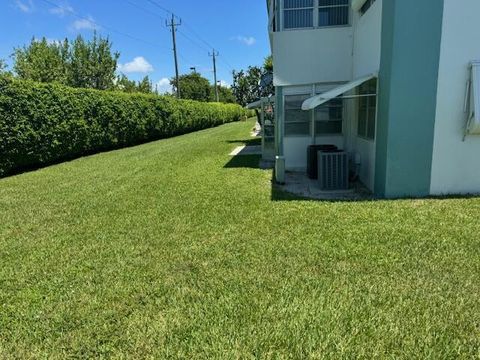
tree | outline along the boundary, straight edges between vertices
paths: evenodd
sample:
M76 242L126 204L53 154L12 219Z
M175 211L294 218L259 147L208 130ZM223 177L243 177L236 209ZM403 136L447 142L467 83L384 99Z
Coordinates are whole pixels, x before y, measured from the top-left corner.
M119 75L117 79L115 88L118 90L129 93L132 93L137 91L137 85L135 81L133 80L128 79L127 75L122 74L120 75Z
M188 99L200 101L207 102L211 100L212 88L208 79L204 78L200 74L196 72L192 72L192 73L180 76L179 79L181 95L182 99ZM176 79L172 78L170 82L173 88L174 93L177 93Z
M273 58L271 54L264 59L264 63L263 67L266 72L273 72Z
M150 94L154 93L153 85L149 77L147 76L137 83L133 80L128 79L128 77L124 74L120 74L116 80L115 89L121 91L129 93L141 93Z
M151 82L149 77L147 76L146 76L138 83L137 90L138 92L142 93L149 94L153 93L153 87L152 82Z
M118 52L112 53L112 44L108 38L98 37L95 32L92 41L86 41L79 35L74 42L70 50L70 57L68 85L75 87L88 88L103 90L113 89L116 77L117 62L120 55Z
M273 79L272 73L273 71L273 65L272 56L266 58L262 67L254 66L250 66L246 71L242 70L233 72L233 81L232 90L238 104L245 106L250 103L256 101L262 97L266 97L274 94Z
M13 69L19 78L32 80L40 82L54 82L65 83L67 76L67 65L66 60L68 56L68 49L69 45L66 39L64 43L48 42L45 37L40 40L32 39L30 44L21 48L16 48L13 55L14 61Z
M257 100L262 96L260 90L259 83L263 72L261 68L256 66L249 66L247 71L241 70L239 72L233 71L233 81L232 90L238 104L245 106L248 104Z
M235 103L236 101L235 97L231 88L223 86L218 86L219 97L219 101L222 103ZM215 97L214 91L212 88L212 95L210 101L215 101L214 97Z
M4 74L8 73L7 68L7 64L5 60L1 59L0 60L0 74Z
M18 77L41 82L56 82L73 87L92 88L102 90L113 89L115 85L117 64L119 53L112 53L112 44L108 38L98 37L96 33L91 41L86 41L79 35L72 44L66 39L62 42L49 42L45 37L39 41L33 38L29 45L14 50L14 64L13 68Z
M5 60L1 59L0 60L0 72L3 72L7 67Z

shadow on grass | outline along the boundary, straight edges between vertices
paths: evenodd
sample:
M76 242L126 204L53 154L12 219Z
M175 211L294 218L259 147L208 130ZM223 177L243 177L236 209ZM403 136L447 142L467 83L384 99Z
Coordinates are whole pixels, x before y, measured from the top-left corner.
M319 201L317 200L311 199L299 196L282 190L278 188L278 187L272 180L271 193L271 201Z
M233 156L229 162L223 167L226 168L245 168L258 169L260 168L259 163L260 165L261 155L236 155L238 156Z

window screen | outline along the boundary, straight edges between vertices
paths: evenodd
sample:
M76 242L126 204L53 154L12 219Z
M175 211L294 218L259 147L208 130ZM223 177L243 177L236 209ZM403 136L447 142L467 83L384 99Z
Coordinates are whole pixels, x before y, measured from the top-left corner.
M313 0L284 0L284 5L283 9L284 15L284 29L309 28L313 27L313 18L314 4Z
M348 25L349 23L349 15L350 11L349 0L319 0L318 15L318 26L321 27Z
M323 105L316 108L315 111L315 131L316 135L331 135L342 134L343 130L343 112L344 107L343 103L343 99L338 98L330 101Z
M285 96L285 136L308 136L310 133L310 128L312 112L310 111L305 111L301 109L302 103L312 95L292 95L288 96Z
M357 133L359 137L362 137L371 140L375 140L376 122L376 97L377 83L377 79L373 79L360 86L359 91L359 95L366 95L362 97L359 97L358 116L358 129Z

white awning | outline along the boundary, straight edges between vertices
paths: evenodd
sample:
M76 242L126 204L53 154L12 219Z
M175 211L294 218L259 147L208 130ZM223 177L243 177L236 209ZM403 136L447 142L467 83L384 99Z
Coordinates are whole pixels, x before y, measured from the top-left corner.
M352 0L352 7L354 11L359 11L366 2L368 0Z
M263 104L270 103L275 103L275 98L273 97L266 97L261 99L246 105L246 108L249 109L261 109Z
M378 77L378 73L375 73L355 80L346 84L340 86L324 93L314 96L304 101L302 105L302 110L311 110L339 96L357 87L370 80Z

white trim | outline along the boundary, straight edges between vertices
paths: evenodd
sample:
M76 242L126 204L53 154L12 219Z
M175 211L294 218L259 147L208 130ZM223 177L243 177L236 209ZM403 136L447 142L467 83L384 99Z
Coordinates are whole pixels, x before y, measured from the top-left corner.
M271 103L275 103L275 99L272 95L272 97L265 97L260 99L256 101L246 105L246 108L249 109L261 109L263 105L264 104L269 102Z
M378 77L377 72L364 77L360 78L319 95L314 96L306 100L302 105L302 110L311 110L351 90L357 87L370 80Z

